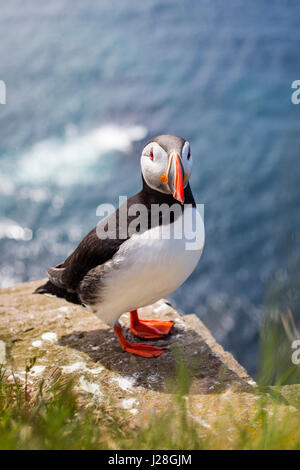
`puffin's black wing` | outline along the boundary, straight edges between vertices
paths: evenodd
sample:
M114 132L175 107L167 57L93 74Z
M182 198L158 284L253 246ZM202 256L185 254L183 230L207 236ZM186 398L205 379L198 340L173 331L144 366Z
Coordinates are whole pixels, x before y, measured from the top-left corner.
M60 267L52 268L48 269L48 276L50 281L54 284L71 292L75 292L79 284L83 278L89 271L97 266L101 265L110 260L118 250L120 246L126 239L115 238L117 239L108 238L103 240L98 237L96 231L95 227L82 241L75 250L65 261Z
M64 262L53 268L47 270L49 281L40 287L34 292L42 294L47 293L62 297L71 302L76 303L81 303L76 292L80 282L89 271L97 266L101 265L111 259L118 250L121 244L125 242L127 238L119 238L118 215L119 208L115 213L110 216L89 232L69 257ZM108 238L100 238L97 233L99 228Z
M34 292L34 294L48 294L61 298L63 298L69 302L76 304L82 305L82 303L77 293L70 293L64 289L59 288L55 285L49 280L44 284L37 288Z

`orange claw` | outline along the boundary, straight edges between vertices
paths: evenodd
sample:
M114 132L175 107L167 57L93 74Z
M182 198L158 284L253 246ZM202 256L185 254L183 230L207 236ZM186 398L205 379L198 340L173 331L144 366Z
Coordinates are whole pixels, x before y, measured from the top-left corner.
M148 339L161 338L167 335L170 331L174 323L173 321L149 320L142 320L138 318L137 310L133 310L135 311L130 312L130 329L133 334L141 338Z
M116 334L121 345L122 349L130 353L149 358L153 357L157 357L161 355L165 351L164 349L152 346L145 343L131 343L126 340L122 334L122 330L119 324L115 325L114 330Z

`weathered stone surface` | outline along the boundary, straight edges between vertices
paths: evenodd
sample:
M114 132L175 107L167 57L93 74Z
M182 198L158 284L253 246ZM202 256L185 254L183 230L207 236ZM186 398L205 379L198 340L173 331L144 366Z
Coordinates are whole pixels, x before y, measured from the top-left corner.
M255 384L241 365L217 343L202 322L194 315L181 316L167 301L161 300L155 304L139 311L140 317L173 319L175 323L170 336L165 339L148 342L166 348L166 352L158 358L149 359L131 355L122 351L112 329L103 324L97 317L83 308L53 297L31 294L42 281L34 281L3 290L0 295L0 337L6 358L6 368L12 366L18 379L24 380L26 363L35 356L36 362L29 374L29 380L33 388L42 378L48 378L55 371L59 371L65 376L74 378L77 389L90 400L108 400L128 412L130 419L135 420L143 419L154 411L165 409L172 396L171 382L176 373L176 358L179 354L191 373L191 385L189 399L190 414L205 426L209 426L218 413L222 413L227 405L233 407L232 413L240 416L255 409ZM124 326L128 325L128 313L120 318ZM124 328L127 337L135 341L128 329Z
M295 384L291 385L286 385L281 387L280 389L280 393L283 398L291 405L296 408L300 410L300 384Z

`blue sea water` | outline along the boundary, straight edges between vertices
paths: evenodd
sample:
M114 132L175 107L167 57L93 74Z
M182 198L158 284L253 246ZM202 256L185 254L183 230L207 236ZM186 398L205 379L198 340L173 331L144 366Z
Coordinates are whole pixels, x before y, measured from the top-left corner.
M168 132L181 135L191 142L194 165L191 186L197 201L205 204L206 244L202 258L194 274L171 298L183 313L197 313L218 339L253 374L256 368L260 324L269 287L274 281L288 284L300 258L300 215L300 107L291 103L291 83L300 78L300 5L298 1L236 0L198 0L94 1L54 0L48 4L34 0L12 0L0 6L0 79L6 82L8 103L0 106L0 281L2 287L44 276L46 268L61 262L97 222L96 209L102 201L117 204L119 195L133 195L140 187L139 156L144 143L151 136ZM294 308L294 315L299 318L298 303ZM288 305L296 302L292 294Z

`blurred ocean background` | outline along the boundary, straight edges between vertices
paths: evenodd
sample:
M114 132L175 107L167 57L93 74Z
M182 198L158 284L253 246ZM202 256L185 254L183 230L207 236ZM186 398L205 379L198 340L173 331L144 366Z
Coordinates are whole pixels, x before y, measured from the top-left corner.
M170 297L181 312L197 314L226 349L230 350L252 374L256 371L260 324L267 303L275 296L283 311L288 305L299 320L300 198L300 107L291 103L291 83L300 77L300 5L299 1L235 0L168 0L94 1L54 0L45 4L36 0L12 0L1 5L0 22L0 77L7 85L7 105L0 105L0 286L5 287L25 281L44 277L46 268L62 261L90 229L97 224L96 207L104 202L117 204L119 195L133 195L141 186L139 163L140 153L146 140L156 134L171 133L181 135L190 141L194 163L191 185L197 202L205 204L206 246L198 267L187 283Z

